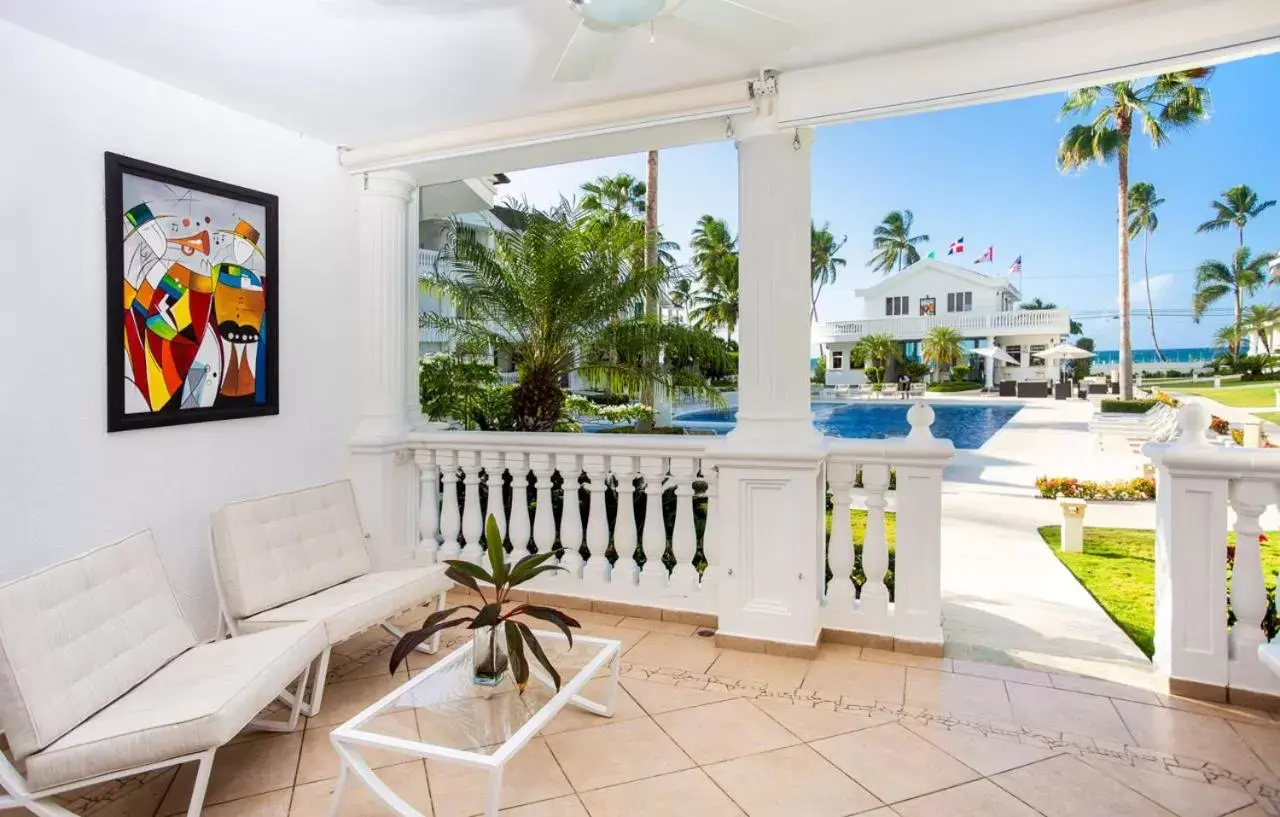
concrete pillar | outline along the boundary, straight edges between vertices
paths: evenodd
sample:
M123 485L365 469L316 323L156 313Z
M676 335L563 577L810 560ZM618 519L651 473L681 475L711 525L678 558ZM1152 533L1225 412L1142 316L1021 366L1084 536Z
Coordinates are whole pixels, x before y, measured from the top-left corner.
M1058 500L1062 513L1062 521L1060 525L1060 547L1063 552L1083 552L1083 531L1087 502L1080 499L1061 497Z
M996 362L993 356L987 356L985 363L985 384L988 389L994 388L995 384L995 370ZM988 337L987 342L988 348L995 348L995 337Z
M357 198L359 300L358 305L359 417L350 445L350 471L375 568L403 565L413 558L417 536L417 478L411 457L405 447L410 415L407 394L410 364L417 356L409 354L408 334L417 328L410 325L409 205L417 185L407 173L388 171L354 176Z

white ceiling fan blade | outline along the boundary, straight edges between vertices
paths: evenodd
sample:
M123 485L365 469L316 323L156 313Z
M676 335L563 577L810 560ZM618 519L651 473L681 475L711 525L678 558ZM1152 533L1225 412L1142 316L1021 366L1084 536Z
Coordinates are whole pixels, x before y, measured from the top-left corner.
M806 32L801 28L787 21L762 12L751 9L732 0L685 0L668 15L697 27L706 35L756 50L780 53L796 45L804 39Z
M554 80L564 82L583 81L589 79L601 68L618 44L615 39L618 31L600 30L589 27L584 23L579 25L561 57L553 76Z

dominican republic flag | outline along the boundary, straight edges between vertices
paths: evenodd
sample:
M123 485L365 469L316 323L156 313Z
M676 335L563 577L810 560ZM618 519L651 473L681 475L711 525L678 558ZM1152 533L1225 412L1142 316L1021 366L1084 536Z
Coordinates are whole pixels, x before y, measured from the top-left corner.
M1018 256L1008 269L1008 274L1012 275L1017 274L1021 274L1022 270L1022 257Z
M962 254L964 251L964 238L962 237L950 243L947 255Z
M981 256L974 261L975 265L986 262L989 263L994 261L994 246L991 244Z

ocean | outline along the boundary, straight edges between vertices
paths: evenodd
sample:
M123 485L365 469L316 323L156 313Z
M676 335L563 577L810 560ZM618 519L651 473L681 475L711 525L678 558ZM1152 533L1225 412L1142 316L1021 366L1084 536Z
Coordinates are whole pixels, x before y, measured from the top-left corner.
M1212 347L1185 347L1183 348L1168 348L1162 349L1165 362L1170 364L1198 362L1209 362L1218 355ZM1161 361L1154 349L1133 349L1133 358L1136 364L1157 364ZM1101 365L1113 365L1118 364L1119 356L1119 350L1097 350L1093 359L1093 363Z

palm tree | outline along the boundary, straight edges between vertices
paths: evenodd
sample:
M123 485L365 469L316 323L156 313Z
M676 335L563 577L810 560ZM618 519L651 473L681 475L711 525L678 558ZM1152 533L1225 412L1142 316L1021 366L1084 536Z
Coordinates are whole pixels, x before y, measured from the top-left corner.
M594 220L616 223L621 220L635 220L646 214L647 185L629 174L621 173L611 177L603 176L580 186L584 195L581 202L581 209Z
M896 339L890 333L873 333L864 336L854 345L850 355L851 359L862 360L868 365L883 371L887 366L890 360L900 360L901 353L900 346Z
M1115 159L1118 177L1118 273L1120 310L1119 367L1121 399L1131 399L1133 394L1129 278L1129 195L1128 186L1130 141L1135 125L1149 137L1154 147L1159 148L1168 142L1172 130L1193 125L1207 116L1209 93L1201 83L1211 75L1213 68L1196 68L1159 75L1143 85L1128 81L1083 88L1069 93L1061 110L1061 116L1080 114L1093 115L1090 123L1073 125L1062 138L1057 153L1058 169L1063 172L1082 169L1095 162L1102 165Z
M1217 212L1214 218L1198 226L1197 232L1212 232L1234 227L1238 229L1238 247L1245 246L1244 233L1246 224L1277 203L1275 199L1259 202L1257 193L1247 185L1240 185L1223 192L1221 201L1214 201L1209 205Z
M723 357L723 348L709 333L629 315L635 302L658 293L667 276L666 268L630 263L639 247L634 230L603 230L583 211L564 201L552 210L527 210L524 230L493 233L491 248L475 229L459 221L453 223L440 266L423 285L457 304L457 316L423 315L423 325L441 330L462 344L509 346L518 361L518 381L511 399L518 431L552 431L565 403L562 381L575 371L590 384L617 393L640 393L648 383L658 382L671 393L716 398L716 391L693 369L670 370L659 364L664 348Z
M693 288L694 279L686 274L677 278L670 286L669 295L672 305L680 311L683 321L687 324L689 306L693 302L694 296Z
M1217 330L1213 337L1215 350L1221 350L1234 361L1236 357L1235 351L1244 339L1242 334L1234 325L1228 324Z
M925 362L933 366L940 379L953 366L959 363L963 356L963 336L953 328L945 326L938 326L929 330L924 337L921 348L922 357Z
M1258 336L1264 351L1267 355L1271 355L1270 336L1272 332L1280 322L1280 306L1255 304L1250 307L1244 318L1244 326L1249 332Z
M1044 301L1037 297L1019 304L1018 309L1023 310L1051 310L1059 308L1056 303ZM1075 335L1079 335L1083 334L1083 327L1077 320L1071 319L1069 323L1069 334Z
M847 241L847 236L843 236L837 241L831 232L829 222L820 229L811 223L811 300L812 304L811 319L816 322L818 318L816 308L816 302L824 286L835 283L840 269L846 266L847 261L837 255Z
M692 234L692 263L698 279L700 291L694 295L695 308L689 314L695 325L708 328L724 327L726 331L726 338L730 339L738 321L738 261L737 238L733 236L725 221L709 215L702 215Z
M1147 299L1151 335L1154 349L1159 360L1163 362L1164 358L1157 341L1154 308L1151 293L1148 263L1149 237L1157 230L1159 221L1155 211L1166 200L1159 198L1153 185L1147 182L1139 182L1132 186L1129 195L1129 204L1130 216L1128 224L1128 236L1131 240L1141 234L1143 238L1143 263L1144 281Z
M903 268L920 260L920 255L916 245L930 240L927 234L911 236L914 218L911 210L895 210L888 213L881 222L873 231L873 242L874 254L866 266L886 274Z
M1235 339L1231 346L1231 357L1238 359L1241 335L1243 327L1243 306L1244 298L1253 294L1265 281L1269 264L1276 257L1272 254L1264 253L1252 258L1248 247L1240 247L1235 252L1230 266L1218 260L1208 260L1198 265L1193 300L1193 318L1198 322L1208 308L1216 302L1229 295L1233 298Z

